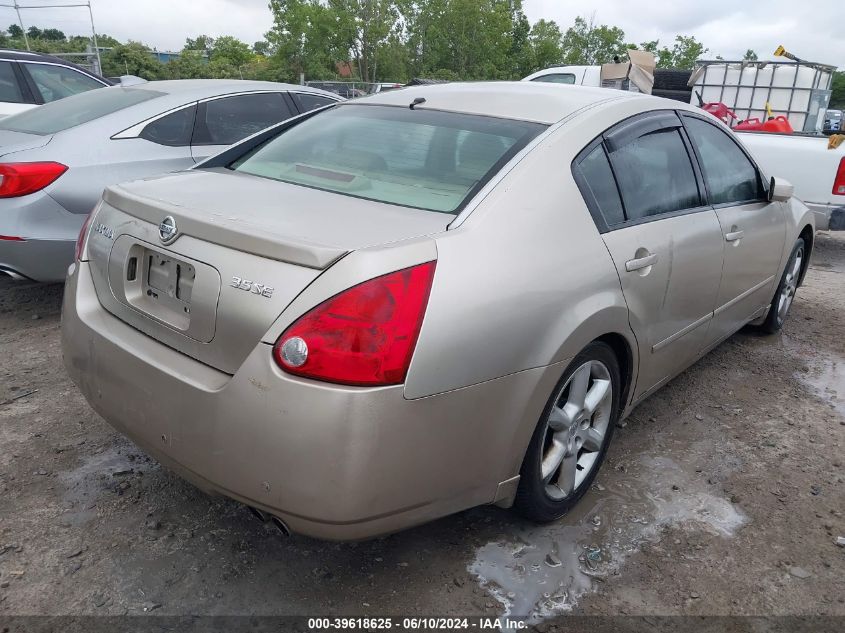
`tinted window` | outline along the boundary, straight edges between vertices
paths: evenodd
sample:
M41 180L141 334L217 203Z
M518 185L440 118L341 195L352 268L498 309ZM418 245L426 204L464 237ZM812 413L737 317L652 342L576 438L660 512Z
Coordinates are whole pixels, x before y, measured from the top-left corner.
M190 144L196 106L178 110L148 124L141 133L140 137L162 145L175 146L186 146Z
M544 75L531 80L533 82L545 82L550 83L571 84L575 84L576 78L574 74L568 73L564 73L560 74L554 74Z
M756 168L731 138L724 132L715 126L696 118L685 117L685 124L692 140L697 148L704 176L709 192L711 205L754 200L762 198L762 190Z
M281 93L256 93L258 94L241 95L212 100L202 104L199 111L200 118L193 144L229 145L241 140L248 136L289 118L293 115Z
M697 182L685 145L677 128L658 131L639 137L612 153L611 158L624 203L627 219L634 220L651 216L700 206L700 200Z
M37 134L52 134L93 120L148 100L164 95L164 93L146 89L125 88L116 86L101 90L91 91L40 106L15 115L0 119L0 129Z
M0 62L0 101L10 103L22 103L23 100L20 88L12 66L11 62Z
M256 175L351 196L447 213L456 213L464 202L507 160L546 127L539 124L471 115L381 106L342 105L319 113L280 134L233 163L230 168Z
M337 101L321 95L305 93L291 93L297 104L301 112L307 112L336 102Z
M579 166L584 179L607 224L614 225L625 221L622 205L617 186L606 154L603 146L599 145L594 149L580 162Z
M102 83L82 73L66 67L41 64L24 63L25 67L29 72L45 103L51 102L94 89L104 87Z

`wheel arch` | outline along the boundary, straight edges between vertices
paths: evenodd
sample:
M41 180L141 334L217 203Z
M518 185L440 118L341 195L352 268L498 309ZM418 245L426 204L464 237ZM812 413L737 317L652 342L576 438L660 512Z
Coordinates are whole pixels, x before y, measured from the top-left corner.
M804 278L809 266L810 258L812 253L814 242L814 237L815 233L812 224L806 224L800 232L799 237L803 239L806 247L806 251L799 280L799 286L803 284Z
M634 370L634 354L629 340L624 336L616 332L610 332L593 339L597 342L602 342L608 345L613 351L619 363L620 375L622 382L622 389L619 403L620 415L624 412L627 406L633 384Z

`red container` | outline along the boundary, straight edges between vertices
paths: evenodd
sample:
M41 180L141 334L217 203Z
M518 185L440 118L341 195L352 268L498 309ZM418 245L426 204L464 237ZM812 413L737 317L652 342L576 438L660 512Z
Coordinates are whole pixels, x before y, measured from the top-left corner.
M779 115L764 122L762 126L762 131L770 132L785 133L791 134L795 131L786 117L782 115Z
M757 118L752 118L741 122L736 125L733 129L737 130L748 131L763 131L764 122Z
M703 110L711 114L725 123L729 123L729 119L735 119L737 118L734 112L729 109L725 104L717 102L707 103L700 106Z

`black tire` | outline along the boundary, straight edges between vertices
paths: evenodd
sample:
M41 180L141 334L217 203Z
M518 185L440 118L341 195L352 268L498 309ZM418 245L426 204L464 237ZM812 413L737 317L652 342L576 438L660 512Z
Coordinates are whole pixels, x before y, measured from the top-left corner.
M520 480L514 504L515 510L528 519L539 522L548 522L556 520L565 515L580 499L590 487L603 462L617 422L620 410L621 378L618 359L610 346L602 342L593 342L578 354L566 369L550 397L535 430L525 455L520 472ZM600 449L590 471L567 497L560 499L552 499L547 492L547 484L543 479L541 472L541 462L543 458L543 452L547 445L548 420L553 408L565 393L563 389L575 372L588 361L598 361L606 367L609 374L612 392L612 396L609 420Z
M692 92L689 90L653 89L652 94L653 96L665 98L685 103L690 103Z
M778 332L783 326L792 302L791 298L784 312L779 309L781 297L787 284L791 284L793 298L801 281L801 273L806 262L807 250L804 239L799 237L796 241L772 300L766 319L759 327L762 332L770 334ZM801 257L801 265L797 275L793 274L797 257Z
M691 75L691 71L687 70L661 69L655 69L654 74L654 83L653 88L660 90L684 90L690 93L690 87L687 85Z

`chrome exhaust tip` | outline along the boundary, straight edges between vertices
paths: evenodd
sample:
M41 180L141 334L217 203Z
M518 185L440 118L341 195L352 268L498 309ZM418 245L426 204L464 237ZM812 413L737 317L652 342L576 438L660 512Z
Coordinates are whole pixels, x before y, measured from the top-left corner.
M280 533L287 537L291 536L290 530L284 522L279 518L275 516L271 516L270 520L274 526L278 529Z
M256 508L251 506L247 506L249 510L256 518L262 522L267 522L271 518L267 514L260 510Z

